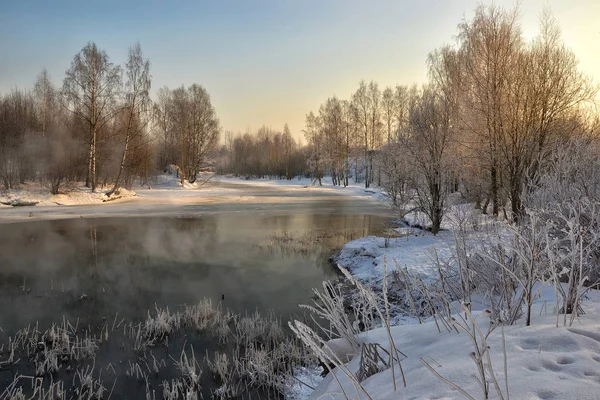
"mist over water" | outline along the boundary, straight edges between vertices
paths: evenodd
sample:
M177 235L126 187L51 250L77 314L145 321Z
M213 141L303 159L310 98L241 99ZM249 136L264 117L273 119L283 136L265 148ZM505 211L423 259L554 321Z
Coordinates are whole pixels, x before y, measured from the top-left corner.
M301 213L296 215L263 216L259 215L212 216L203 218L137 218L74 219L4 225L0 231L0 299L3 305L0 315L0 326L6 335L31 323L39 322L42 328L64 318L93 326L116 315L127 320L140 321L156 306L174 309L184 304L194 304L206 297L218 304L224 295L223 306L238 313L273 310L284 317L299 311L298 304L310 302L310 289L320 285L321 281L334 278L336 274L328 259L336 249L354 238L380 233L385 227L385 217L356 214L342 214L327 216Z

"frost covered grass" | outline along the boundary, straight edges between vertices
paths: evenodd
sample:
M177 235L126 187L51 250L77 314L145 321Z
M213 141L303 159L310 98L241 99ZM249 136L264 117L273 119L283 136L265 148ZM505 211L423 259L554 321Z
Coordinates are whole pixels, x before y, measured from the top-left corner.
M432 318L422 324L396 326L391 329L392 335L406 357L402 363L406 376L407 385L394 391L391 370L387 369L371 376L361 383L371 398L383 399L403 397L419 399L442 398L485 398L484 390L490 398L514 398L525 399L560 398L595 399L600 388L600 379L597 373L600 359L597 331L600 327L597 322L600 315L600 296L595 291L590 293L586 306L586 315L580 318L581 325L575 328L553 326L555 317L547 306L554 296L552 286L539 286L540 297L535 301L533 323L529 328L525 328L525 319L519 319L515 325L497 327L490 330L490 312L470 310L472 317L457 307L453 315L454 323L464 325L466 331L460 328L458 332L439 332ZM312 394L312 398L368 398L347 375L358 376L362 357L357 353L343 368L335 369ZM362 344L377 343L384 347L389 343L384 327L359 334L356 339ZM485 381L480 380L483 371Z
M292 392L297 385L313 387L293 375L304 366L316 366L317 361L298 339L285 330L280 319L273 312L263 316L257 312L237 316L206 299L194 305L185 305L174 311L156 306L143 322L126 322L115 315L112 321L106 321L93 334L85 327L69 323L65 318L60 326L55 324L42 332L37 324L23 329L10 336L7 343L0 345L0 367L15 371L31 371L31 375L16 373L14 381L0 391L0 399L109 399L116 384L121 380L134 382L147 398L182 399L201 398L209 394L215 398L262 396L278 398ZM117 348L123 363L103 355L110 348ZM217 348L198 350L206 340L211 341Z
M258 245L259 250L274 254L279 254L285 256L293 256L297 255L306 256L314 256L316 249L332 246L339 248L354 238L362 236L360 231L346 230L342 232L335 229L325 229L323 230L313 230L306 232L283 231L275 233L270 236L263 242ZM329 258L330 253L324 255Z

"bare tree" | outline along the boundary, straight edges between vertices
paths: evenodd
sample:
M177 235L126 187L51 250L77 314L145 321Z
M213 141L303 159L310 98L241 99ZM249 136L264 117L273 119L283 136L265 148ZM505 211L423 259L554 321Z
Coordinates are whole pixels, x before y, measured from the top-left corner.
M410 109L411 100L417 92L416 86L414 86L409 90L408 86L397 85L394 92L394 110L395 126L394 139L397 140L401 134L405 131L408 124L408 120Z
M28 138L31 132L38 126L38 122L34 98L30 93L20 91L15 89L9 94L0 99L0 175L5 189L13 188L31 178L35 178L35 170L31 163L31 155L24 151L25 144L31 142Z
M171 94L171 102L173 122L173 127L179 149L180 179L182 183L186 179L191 183L195 182L198 173L209 165L211 157L218 143L220 131L219 121L214 108L211 103L209 94L203 87L197 84L192 84L189 88L181 87L174 90Z
M373 169L373 152L382 145L382 132L381 111L381 93L376 82L371 82L367 85L364 81L361 81L357 90L352 96L353 109L355 113L355 117L363 144L365 171L365 188L368 188L373 181L374 176Z
M374 161L375 152L383 145L383 124L381 120L382 114L381 108L382 110L381 92L379 89L378 84L374 82L370 82L368 89L370 108L369 124L370 124L367 154L367 160L370 171L366 185L368 188L374 181ZM378 171L378 183L380 183L380 171Z
M396 120L397 110L398 108L397 103L400 99L396 97L394 92L391 87L386 87L382 94L383 117L386 125L387 131L387 142L389 143L393 140L394 136L393 134L394 130L394 123Z
M67 72L63 82L62 95L65 107L87 123L89 131L89 143L88 170L86 185L94 191L97 185L96 149L99 131L117 114L116 98L121 87L121 68L113 64L105 51L98 49L95 43L89 42L74 58Z
M291 134L291 132L286 122L284 126L282 137L282 143L284 156L285 172L286 179L290 180L293 178L292 159L296 144Z
M319 116L321 123L321 128L323 133L322 138L324 141L324 150L329 171L332 177L332 183L335 185L340 185L345 181L344 172L345 174L344 161L346 156L344 142L344 111L342 103L338 98L334 96L321 105L319 112Z
M41 132L44 137L48 129L48 114L55 112L53 107L56 94L56 90L50 79L46 69L44 68L40 74L34 86L34 92L36 99L40 105L41 110L41 114L40 118L42 123Z
M468 110L462 119L463 126L479 139L470 143L480 143L485 146L477 150L479 154L484 154L483 163L479 168L485 168L489 174L489 193L492 203L494 215L498 215L500 200L501 165L499 143L503 133L502 115L507 93L511 84L508 76L515 64L516 58L523 46L520 28L518 24L518 10L506 11L494 5L488 6L481 5L476 8L473 21L463 21L459 26L459 41L462 60L461 70L464 72L463 91L464 110Z
M314 181L318 181L320 187L322 185L323 171L323 145L321 137L321 131L320 127L321 123L320 119L311 111L308 115L307 113L304 134L306 139L311 149L309 163L313 171L313 177Z
M125 85L124 97L124 105L127 115L127 120L125 131L124 146L119 169L113 188L106 194L110 197L119 187L122 174L126 164L128 149L132 140L141 135L147 123L143 116L150 110L150 102L149 92L151 85L150 66L150 62L143 57L141 47L138 41L129 51L128 59L126 63L126 71L127 81Z
M356 131L357 131L351 102L347 100L342 100L343 118L343 142L344 164L344 186L348 186L351 173L351 160L352 152L356 144Z
M439 232L444 215L447 196L451 187L450 183L451 161L450 153L453 109L452 100L448 95L432 86L423 88L423 93L409 119L408 135L403 138L401 142L409 152L415 165L414 171L411 177L413 187L417 194L416 199L419 210L425 213L431 221L431 230L434 235Z

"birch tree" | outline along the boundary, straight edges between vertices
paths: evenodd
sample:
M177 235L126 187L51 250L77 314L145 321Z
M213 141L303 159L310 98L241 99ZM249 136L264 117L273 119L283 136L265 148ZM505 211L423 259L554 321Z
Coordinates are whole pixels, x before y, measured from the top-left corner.
M62 94L64 105L68 110L79 117L86 123L88 130L88 169L86 181L86 186L95 191L97 184L97 167L96 150L99 131L119 112L116 102L121 86L121 68L111 62L106 52L97 48L96 43L90 42L75 56L69 68L63 81Z
M293 167L292 165L293 161L293 157L295 149L295 142L292 136L289 128L287 123L285 123L282 135L282 144L284 156L285 174L286 179L291 180L293 177Z
M178 157L180 172L179 178L182 183L186 179L191 183L195 182L200 171L210 165L211 158L217 146L220 133L220 125L208 93L200 84L193 84L187 89L183 86L172 91L171 95L169 111L172 120L174 133L179 152Z
M371 166L368 161L370 147L369 142L371 135L370 136L371 120L371 105L369 89L367 85L364 81L360 81L358 90L352 95L352 103L359 134L362 143L361 145L363 152L363 163L365 167L365 188L369 188L370 182Z
M149 60L144 58L139 42L129 49L128 59L126 63L126 71L127 81L125 85L124 96L124 106L127 116L127 120L125 128L124 143L122 155L119 170L112 189L106 194L110 197L119 187L123 171L126 165L128 151L131 141L143 133L147 122L145 115L150 109L150 102L149 91L151 87L150 64Z
M431 219L431 232L436 235L440 230L446 207L446 200L451 187L450 182L451 160L450 149L452 137L452 99L444 92L432 85L424 88L423 92L409 118L408 135L402 138L401 143L405 146L413 160L415 167L411 176L412 185L417 194L418 208Z
M515 65L516 58L524 46L518 21L518 10L506 11L494 5L488 6L481 5L476 8L474 18L470 21L463 21L459 26L459 41L462 60L462 68L465 78L463 91L466 110L469 110L462 120L463 124L478 139L471 142L485 144L477 153L483 154L481 168L485 168L489 175L489 195L491 199L493 215L498 215L501 198L501 164L499 142L503 134L502 114L505 106L507 92L511 83L508 76Z
M320 127L321 123L320 119L311 111L306 117L304 135L310 147L310 153L309 164L312 170L313 184L318 180L319 186L322 186L323 170L323 146Z
M396 120L397 101L398 101L392 88L387 86L382 93L383 116L385 123L387 131L387 142L390 143L394 138L394 124Z

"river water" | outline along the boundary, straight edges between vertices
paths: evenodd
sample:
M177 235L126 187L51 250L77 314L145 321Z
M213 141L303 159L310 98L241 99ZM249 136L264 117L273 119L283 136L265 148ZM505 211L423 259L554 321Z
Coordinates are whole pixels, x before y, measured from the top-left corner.
M364 236L383 233L389 220L387 210L377 203L363 199L316 191L255 188L243 188L243 194L252 194L253 201L233 203L215 201L209 204L170 205L161 203L74 207L35 209L35 214L46 216L41 220L0 225L0 335L5 339L29 324L39 324L40 331L64 319L86 326L98 326L105 320L143 321L150 309L168 307L172 310L208 298L237 313L271 310L285 320L300 313L299 304L311 303L311 288L320 286L323 280L336 279L336 273L328 258L346 242ZM62 215L62 219L51 219L53 213ZM103 207L109 217L100 217Z

